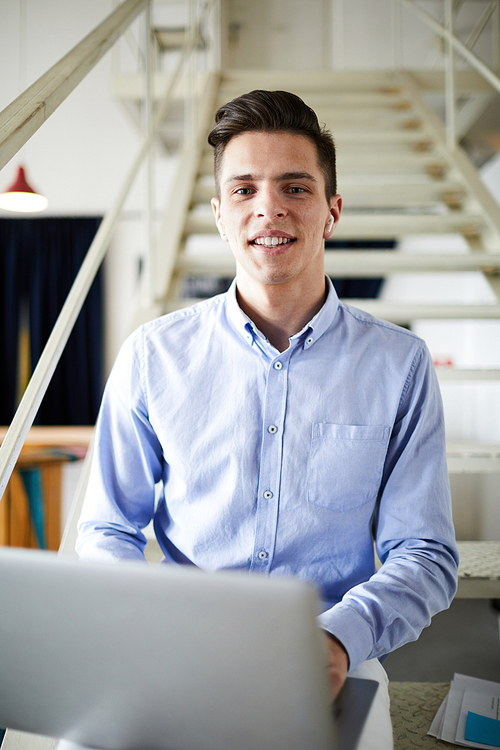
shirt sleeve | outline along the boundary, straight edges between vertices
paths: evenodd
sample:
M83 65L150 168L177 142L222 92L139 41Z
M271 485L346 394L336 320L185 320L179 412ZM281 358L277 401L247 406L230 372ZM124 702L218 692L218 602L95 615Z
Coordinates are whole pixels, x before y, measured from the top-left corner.
M369 580L354 587L346 593L341 602L320 615L320 625L335 635L344 645L350 657L350 670L366 659L384 656L409 641L416 640L423 628L429 625L433 615L449 606L456 591L458 559L452 520L451 501L446 460L443 409L435 370L427 348L423 344L413 362L403 390L387 453L374 528L377 553L382 565Z
M142 334L140 329L126 341L119 354L106 386L97 423L90 476L79 524L76 548L81 560L112 562L124 559L144 560L145 537L142 530L154 516L155 484L162 478L163 464L161 447L149 421L146 394L143 385L143 357Z

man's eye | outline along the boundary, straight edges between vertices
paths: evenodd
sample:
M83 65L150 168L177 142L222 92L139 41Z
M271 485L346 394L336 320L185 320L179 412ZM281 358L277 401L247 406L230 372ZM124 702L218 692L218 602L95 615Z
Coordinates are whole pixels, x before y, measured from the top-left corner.
M299 194L305 192L304 188L296 186L291 186L293 187L288 188L288 191L295 194Z
M239 195L248 195L252 192L250 188L240 188L236 190L235 193Z

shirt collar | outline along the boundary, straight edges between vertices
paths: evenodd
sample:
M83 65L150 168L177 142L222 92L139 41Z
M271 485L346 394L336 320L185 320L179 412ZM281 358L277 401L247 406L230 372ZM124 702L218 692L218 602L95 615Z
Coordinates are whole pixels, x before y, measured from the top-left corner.
M304 341L303 347L307 349L314 344L332 324L338 308L339 300L330 278L326 277L328 294L324 304L315 316L305 325L303 329L292 337L292 342L302 337ZM226 307L228 320L240 335L246 340L249 345L253 344L256 336L262 337L261 333L250 318L242 311L238 303L236 293L236 278L226 294Z

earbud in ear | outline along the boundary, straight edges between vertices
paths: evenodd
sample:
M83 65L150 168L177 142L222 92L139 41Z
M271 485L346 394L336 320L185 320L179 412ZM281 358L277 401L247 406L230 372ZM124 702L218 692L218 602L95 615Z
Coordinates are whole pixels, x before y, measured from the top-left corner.
M219 220L217 223L217 227L220 234L222 238L224 238L226 237L224 228L221 221Z
M328 233L331 232L332 229L334 224L334 218L332 215L331 217L327 227L327 231Z

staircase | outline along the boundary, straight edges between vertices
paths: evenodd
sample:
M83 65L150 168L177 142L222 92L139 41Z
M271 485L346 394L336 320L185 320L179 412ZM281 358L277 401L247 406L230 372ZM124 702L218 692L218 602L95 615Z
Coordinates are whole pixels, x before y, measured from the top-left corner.
M497 301L484 304L450 303L409 304L373 299L347 300L352 304L403 326L424 319L500 319L500 208L482 183L475 168L461 149L447 149L445 127L425 99L422 81L426 76L387 72L341 72L291 73L284 71L225 71L219 80L209 76L199 88L206 93L201 99L196 161L192 153L181 159L173 202L162 222L168 229L158 243L166 260L156 293L154 309L142 311L135 323L193 303L202 297L217 293L235 275L235 262L227 244L219 240L209 200L215 194L211 149L205 141L216 109L228 100L255 88L292 90L304 99L332 131L338 150L338 188L344 199L344 210L333 240L371 241L449 235L456 238L456 251L407 253L359 247L355 250L325 250L326 272L333 277L359 278L382 277L392 273L482 272L493 290ZM461 545L461 558L459 596L500 597L500 544L467 542ZM447 448L450 473L500 473L500 446L450 441ZM462 369L442 366L436 370L443 381L500 380L500 370ZM149 553L150 560L157 556L153 541ZM121 96L126 95L127 87L120 82ZM465 82L470 91L472 78L469 73Z

